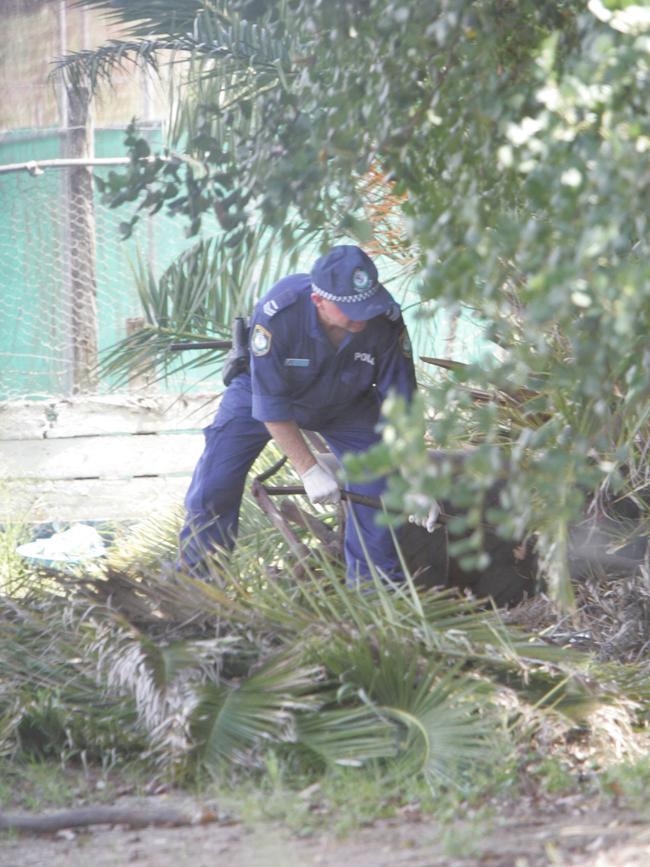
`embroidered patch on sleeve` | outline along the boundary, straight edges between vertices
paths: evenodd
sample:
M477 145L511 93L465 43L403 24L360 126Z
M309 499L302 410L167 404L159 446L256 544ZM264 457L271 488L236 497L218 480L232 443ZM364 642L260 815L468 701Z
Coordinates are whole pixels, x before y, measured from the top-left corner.
M271 347L272 335L265 327L259 324L256 324L251 339L251 346L253 354L258 357L266 355L269 351Z
M405 327L401 333L399 340L399 345L403 355L407 358L412 358L412 345L407 331Z

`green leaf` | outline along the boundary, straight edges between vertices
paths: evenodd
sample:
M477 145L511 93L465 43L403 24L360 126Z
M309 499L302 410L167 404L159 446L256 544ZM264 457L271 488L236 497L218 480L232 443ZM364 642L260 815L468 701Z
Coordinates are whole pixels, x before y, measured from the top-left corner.
M297 666L292 657L280 656L268 660L255 672L237 684L213 683L205 684L198 692L198 702L192 714L191 733L196 742L199 760L209 768L216 771L224 762L247 762L251 751L261 743L292 739L293 713L298 710L305 710L314 706L314 699L307 694L319 669Z

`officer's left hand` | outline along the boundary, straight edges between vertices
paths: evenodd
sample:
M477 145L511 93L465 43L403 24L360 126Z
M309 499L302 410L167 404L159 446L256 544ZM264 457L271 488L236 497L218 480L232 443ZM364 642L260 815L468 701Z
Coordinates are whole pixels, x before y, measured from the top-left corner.
M438 524L438 520L441 510L436 500L432 500L430 504L428 512L426 516L422 517L412 514L408 517L409 522L424 528L430 533L434 531Z

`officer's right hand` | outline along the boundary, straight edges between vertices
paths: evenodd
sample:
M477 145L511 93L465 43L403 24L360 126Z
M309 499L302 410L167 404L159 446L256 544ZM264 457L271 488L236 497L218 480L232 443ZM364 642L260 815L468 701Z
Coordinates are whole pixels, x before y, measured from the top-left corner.
M341 498L341 494L337 480L331 471L321 466L318 462L300 475L307 495L313 504L326 503L335 504L339 502Z
M314 455L318 464L325 470L329 472L336 477L342 472L342 466L337 457L331 452L316 452Z

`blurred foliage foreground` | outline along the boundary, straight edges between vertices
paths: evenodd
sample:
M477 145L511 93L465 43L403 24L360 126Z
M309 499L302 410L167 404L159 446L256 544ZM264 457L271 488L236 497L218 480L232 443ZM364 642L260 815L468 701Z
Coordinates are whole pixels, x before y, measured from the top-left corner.
M647 665L600 659L574 648L566 634L541 635L539 615L525 618L525 608L505 616L451 590L418 592L410 579L401 587L385 588L378 580L372 593L346 590L341 567L314 553L297 578L283 540L250 522L228 565L215 560L212 578L203 582L177 573L163 562L173 551L180 515L172 515L118 532L107 557L73 572L37 569L16 558L11 544L2 547L4 584L0 602L0 757L32 755L110 765L137 760L180 782L205 772L223 779L264 770L270 759L304 779L343 765L362 776L367 769L393 783L420 778L438 792L494 765L494 756L513 756L517 750L578 733L591 744L599 744L608 760L632 757L649 713Z

